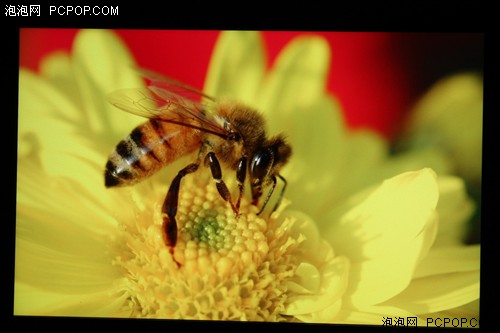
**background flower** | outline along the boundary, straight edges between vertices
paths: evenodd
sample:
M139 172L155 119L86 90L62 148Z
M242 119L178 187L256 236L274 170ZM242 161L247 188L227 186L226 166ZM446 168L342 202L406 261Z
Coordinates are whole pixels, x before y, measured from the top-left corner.
M479 72L460 72L443 78L434 84L416 104L409 114L405 124L401 129L399 137L393 145L395 154L411 151L439 150L445 153L450 163L450 172L464 178L469 195L475 200L476 209L469 222L469 227L471 231L463 240L472 243L478 243L480 238L480 232L482 167L483 109L483 78Z
M281 49L293 38L303 35L312 35L324 37L332 49L334 65L330 66L328 70L326 87L328 91L339 98L344 111L347 125L354 128L369 127L385 137L391 138L397 133L403 116L413 102L435 81L447 74L462 70L476 70L481 72L483 67L483 33L368 33L273 31L262 31L263 41L267 51L266 68L270 67ZM199 88L203 86L205 76L212 51L219 32L211 30L200 31L192 30L115 30L126 43L137 60L139 65L171 76ZM37 71L42 57L53 51L60 50L70 51L77 29L20 29L20 65ZM175 64L188 62L190 66L179 66Z

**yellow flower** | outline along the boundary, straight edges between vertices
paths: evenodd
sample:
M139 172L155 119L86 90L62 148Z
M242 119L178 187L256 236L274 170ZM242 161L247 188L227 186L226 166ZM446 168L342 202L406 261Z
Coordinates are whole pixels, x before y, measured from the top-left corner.
M483 79L478 73L470 72L464 72L447 76L435 83L418 102L410 114L406 128L401 139L408 148L417 149L424 149L434 146L438 146L446 152L454 162L454 172L475 184L480 184L481 180L482 158L483 88Z
M476 209L469 222L469 232L464 238L469 242L479 242L479 227L481 212L482 148L483 98L483 80L480 74L473 72L460 72L445 77L438 81L424 94L411 111L399 139L396 143L396 150L400 152L405 151L425 151L438 149L444 153L450 162L450 172L461 177L465 180L467 191L476 202Z
M271 134L286 131L295 153L283 173L289 183L283 205L272 216L258 216L246 197L242 200L241 215L237 220L220 196L205 169L183 180L178 210L179 238L173 256L163 243L160 210L170 179L191 159L180 159L147 181L128 188L104 189L103 166L112 147L142 119L118 111L106 103L106 94L121 87L140 87L141 81L127 70L134 63L123 45L109 31L93 30L78 33L72 56L58 54L45 60L41 76L20 69L18 189L16 251L15 314L274 321L292 321L383 324L384 317L417 316L423 321L426 314L449 310L479 299L479 246L466 246L438 235L438 222L457 227L471 211L460 178L438 176L428 166L440 171L447 168L440 153L427 154L425 165L418 153L388 160L386 143L369 131L350 132L345 129L338 103L323 90L329 59L328 45L316 36L295 39L283 50L270 73L265 72L265 56L258 32L223 32L217 43L204 90L214 96L228 95L263 111ZM228 184L234 189L233 173L226 172Z

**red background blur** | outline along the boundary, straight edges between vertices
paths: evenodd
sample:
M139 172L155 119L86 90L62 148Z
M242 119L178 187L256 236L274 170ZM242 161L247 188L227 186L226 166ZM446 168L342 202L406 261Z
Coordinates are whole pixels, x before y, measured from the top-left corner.
M348 125L354 128L369 127L390 139L397 135L398 127L406 112L421 93L442 76L461 70L483 70L483 35L478 33L427 33L321 32L294 32L264 31L263 36L268 58L268 67L270 67L281 49L293 38L299 35L310 34L320 35L326 38L331 48L332 58L327 89L338 98L343 108ZM203 84L210 57L219 32L206 30L115 30L128 46L140 66L148 68L201 88ZM51 29L25 28L20 30L20 65L37 71L42 58L51 52L58 50L71 51L72 41L78 29Z

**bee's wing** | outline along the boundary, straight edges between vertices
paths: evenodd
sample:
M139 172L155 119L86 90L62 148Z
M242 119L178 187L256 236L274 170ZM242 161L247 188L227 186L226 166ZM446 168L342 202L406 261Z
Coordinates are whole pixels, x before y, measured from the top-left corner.
M208 100L214 103L216 99L206 94L202 91L195 88L189 85L158 73L153 71L142 68L135 69L149 82L148 86L152 86L164 89L172 92L194 101Z
M191 87L182 83L162 77L157 76L152 78L150 73L148 73L149 85L145 88L137 88L117 90L108 95L108 99L110 103L119 108L130 113L152 119L178 124L214 134L222 137L226 137L227 131L220 120L212 114L211 108L206 106L216 100ZM199 101L195 100L198 97Z

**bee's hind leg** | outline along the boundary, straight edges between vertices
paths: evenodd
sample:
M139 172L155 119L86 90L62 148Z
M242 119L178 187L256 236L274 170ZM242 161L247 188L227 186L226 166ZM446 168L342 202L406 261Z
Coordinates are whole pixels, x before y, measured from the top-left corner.
M171 253L173 254L173 250L176 244L177 238L177 225L175 217L177 212L179 191L180 187L180 183L183 177L188 174L195 172L198 168L200 163L196 162L197 163L192 163L180 170L176 176L172 181L162 207L163 226L164 230L165 241L166 245L170 248Z

